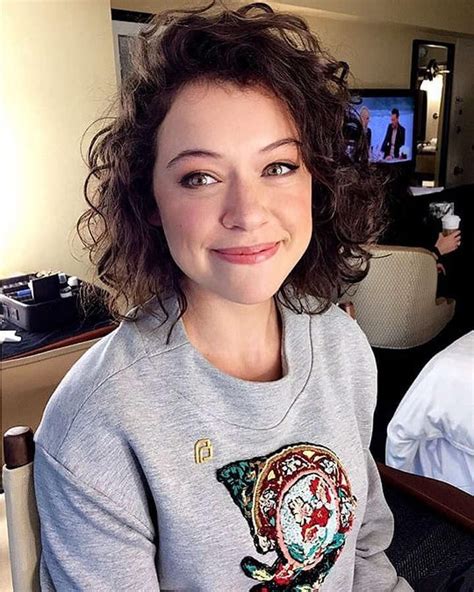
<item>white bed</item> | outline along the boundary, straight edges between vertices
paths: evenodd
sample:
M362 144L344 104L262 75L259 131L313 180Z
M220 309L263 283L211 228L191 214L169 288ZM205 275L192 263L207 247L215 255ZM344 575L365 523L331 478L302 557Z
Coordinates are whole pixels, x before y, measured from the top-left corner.
M474 496L474 331L471 331L434 356L423 369L402 400L388 426L386 450L386 464L397 469L447 482L469 493Z

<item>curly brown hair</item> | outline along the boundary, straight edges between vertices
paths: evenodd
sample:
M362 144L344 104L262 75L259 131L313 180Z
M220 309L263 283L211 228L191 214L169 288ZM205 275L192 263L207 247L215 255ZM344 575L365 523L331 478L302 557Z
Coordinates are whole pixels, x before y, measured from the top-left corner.
M157 132L178 92L188 83L202 80L232 82L242 87L258 85L267 89L285 102L300 134L302 158L312 177L313 233L307 250L280 287L277 296L282 304L300 313L317 314L324 311L347 285L361 280L367 272L370 255L364 246L376 240L382 228L382 182L368 161L359 119L352 107L347 80L347 64L335 60L322 48L318 39L303 19L293 14L276 12L266 3L254 3L232 10L213 0L209 5L187 10L168 10L153 17L148 26L139 34L132 59L133 71L122 85L118 113L111 122L94 136L88 151L89 172L84 187L85 198L90 207L78 220L77 230L95 268L95 277L111 289L107 296L107 306L115 319L130 320L137 318L119 313L119 300L124 299L125 305L148 310L148 302L154 295L164 311L162 298L171 291L178 296L181 317L188 306L180 284L183 273L172 259L163 230L147 221L156 206L152 186L152 173L157 154ZM305 295L316 296L317 307L310 307Z

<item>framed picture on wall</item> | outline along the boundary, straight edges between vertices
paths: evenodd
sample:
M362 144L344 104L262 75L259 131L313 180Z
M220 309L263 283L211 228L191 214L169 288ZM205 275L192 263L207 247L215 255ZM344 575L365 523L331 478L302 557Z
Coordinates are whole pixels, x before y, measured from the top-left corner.
M149 13L112 9L112 22L114 45L115 62L118 87L126 77L131 68L131 52L134 41L140 31L151 19L154 15Z

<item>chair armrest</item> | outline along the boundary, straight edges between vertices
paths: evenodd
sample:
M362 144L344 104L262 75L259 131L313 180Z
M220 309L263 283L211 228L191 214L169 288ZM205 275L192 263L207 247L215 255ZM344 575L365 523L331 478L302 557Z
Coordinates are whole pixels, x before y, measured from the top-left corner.
M377 464L382 481L411 495L470 531L474 531L474 497L463 491L449 484L434 479L405 472L388 466L378 461Z
M28 426L15 426L7 430L3 437L5 464L7 469L13 469L24 466L34 461L34 453L35 447L33 430Z

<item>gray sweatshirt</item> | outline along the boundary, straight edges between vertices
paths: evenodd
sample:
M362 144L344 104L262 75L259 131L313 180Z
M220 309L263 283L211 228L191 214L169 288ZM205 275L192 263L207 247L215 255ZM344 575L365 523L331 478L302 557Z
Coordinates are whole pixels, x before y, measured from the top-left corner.
M98 592L104 591L301 592L405 592L413 589L397 574L384 553L393 535L393 520L382 493L378 471L368 448L376 399L376 366L369 344L356 323L335 306L321 315L298 314L277 303L282 316L282 379L270 382L252 382L233 377L217 369L189 342L181 319L174 327L168 346L165 339L178 311L176 298L165 301L171 317L162 324L163 314L155 305L157 317L141 312L136 322L125 322L87 351L65 376L48 403L35 437L34 483L41 524L42 551L40 573L42 590Z

